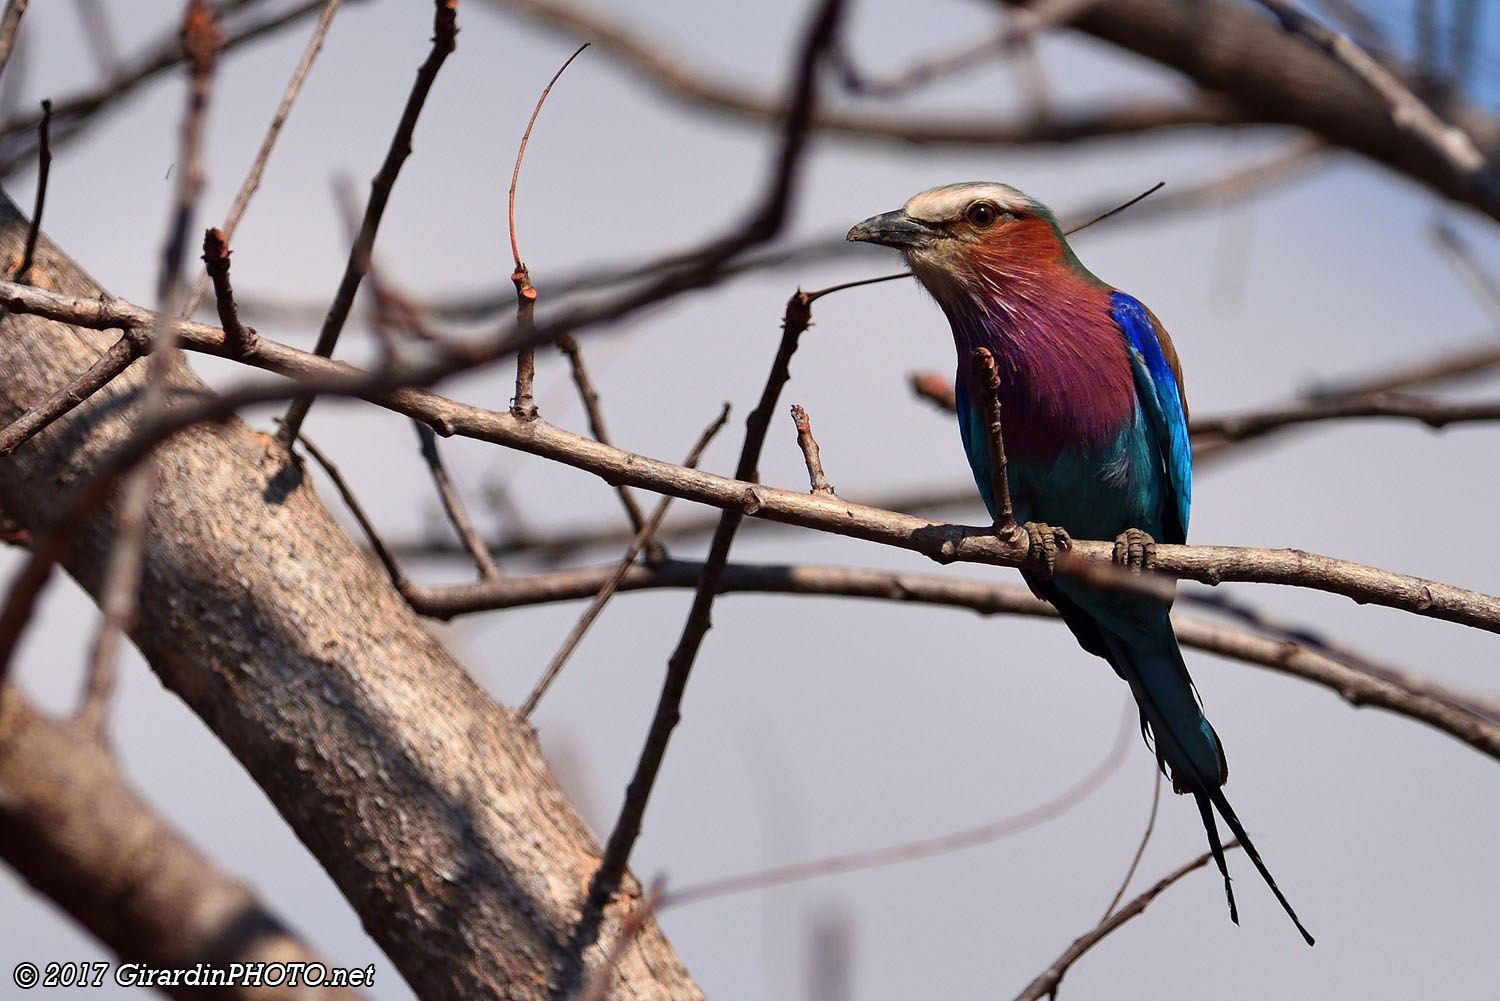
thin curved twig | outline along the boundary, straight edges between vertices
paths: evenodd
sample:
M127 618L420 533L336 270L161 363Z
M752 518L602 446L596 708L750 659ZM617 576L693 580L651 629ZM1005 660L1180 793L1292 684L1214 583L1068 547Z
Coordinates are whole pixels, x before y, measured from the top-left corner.
M1143 912L1156 897L1185 876L1207 864L1213 853L1204 853L1171 873L1132 900L1111 917L1077 939L1040 975L1017 996L1016 1001L1037 1001L1044 996L1055 994L1063 976L1083 955L1122 925ZM1232 841L1222 846L1225 851L1240 847L1239 841Z
M1062 792L1040 805L999 820L933 837L868 850L846 853L707 881L665 893L660 909L690 904L742 892L790 884L811 879L944 855L982 845L1034 828L1063 815L1088 798L1123 765L1131 745L1132 721L1136 718L1133 702L1123 704L1121 722L1111 747L1099 764Z

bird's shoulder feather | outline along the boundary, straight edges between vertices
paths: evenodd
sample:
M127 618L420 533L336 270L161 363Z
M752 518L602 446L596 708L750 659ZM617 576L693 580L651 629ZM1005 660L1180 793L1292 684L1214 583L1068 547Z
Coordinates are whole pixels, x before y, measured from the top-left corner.
M1185 541L1191 497L1191 448L1188 437L1187 419L1188 411L1180 362L1170 337L1152 312L1127 293L1116 291L1111 296L1112 315L1125 338L1129 351L1142 413L1161 461L1168 491L1163 513L1164 541L1180 543Z

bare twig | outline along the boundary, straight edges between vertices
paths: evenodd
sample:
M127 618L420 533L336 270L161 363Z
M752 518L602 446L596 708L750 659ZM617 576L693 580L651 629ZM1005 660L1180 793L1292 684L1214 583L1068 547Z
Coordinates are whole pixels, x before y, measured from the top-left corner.
M1318 382L1306 389L1305 396L1312 401L1327 401L1390 392L1483 374L1500 366L1500 345L1491 337L1479 343L1452 349L1394 367L1382 373L1345 381Z
M226 349L235 356L242 356L252 350L257 334L253 329L245 327L240 322L229 275L230 267L230 253L225 232L216 228L210 228L205 233L202 258L205 264L206 278L211 280L215 291L217 310L224 333Z
M1316 138L1300 138L1288 142L1264 158L1236 165L1220 173L1174 185L1144 201L1123 219L1136 223L1168 217L1244 199L1262 193L1271 186L1293 179L1327 159L1328 143ZM1093 207L1070 212L1066 223L1069 233L1085 228L1072 220L1094 219L1089 225L1111 220L1123 206L1115 199L1102 199Z
M1103 914L1101 922L1107 920L1119 904L1135 875L1154 830L1159 807L1162 783L1162 774L1160 768L1153 768L1153 796L1147 824L1135 853L1119 888Z
M1133 223L1163 218L1251 196L1276 183L1289 180L1325 159L1328 147L1322 141L1302 139L1291 142L1265 158L1189 184L1177 185L1149 199L1129 214L1104 220L1111 224L1117 219ZM745 255L720 267L722 278L832 259L846 259L860 247L851 247L842 234L811 239ZM699 251L688 254L677 253L619 267L590 268L548 283L551 294L557 296L641 281L689 263ZM466 292L425 303L436 317L456 322L479 322L513 310L514 292L497 290ZM309 302L291 303L262 298L254 301L257 314L291 325L318 322L326 307ZM1065 226L1069 227L1099 215L1120 204L1117 197L1061 215ZM909 271L860 282L867 284L910 277Z
M1232 593L1207 592L1194 589L1180 596L1182 602L1225 615L1250 626L1256 633L1294 644L1358 672L1387 682L1407 692L1425 697L1460 711L1479 715L1493 723L1500 724L1500 701L1468 691L1460 691L1371 657L1366 653L1352 649L1303 624L1288 623L1236 598Z
M1089 932L1076 939L1061 956L1018 995L1015 1001L1037 1001L1044 996L1055 995L1062 978L1074 963L1102 940L1128 921L1142 913L1151 902L1174 883L1190 873L1204 866L1212 858L1212 853L1205 853L1166 876ZM1239 841L1232 841L1222 847L1227 851L1239 847Z
M443 63L456 46L456 0L434 0L433 40L429 55L420 67L386 156L373 182L359 233L352 246L340 284L323 323L315 349L317 356L331 357L362 279L367 271L376 235L391 193L405 159L411 154L414 130L430 89ZM289 451L312 404L311 395L295 399L277 433L277 439L283 450Z
M299 62L290 79L256 156L236 195L222 228L224 243L232 239L250 200L258 189L271 153L314 61L320 51L333 17L340 5L342 0L324 0L320 15ZM198 280L182 311L183 316L192 316L206 293L210 275L202 275Z
M379 560L397 591L405 594L411 584L385 544L342 473L333 461L303 434L299 433L298 440L318 465L323 469L366 538L371 549Z
M1135 713L1133 703L1126 703L1113 742L1102 761L1070 787L1043 804L997 821L938 836L864 851L847 853L713 880L666 893L660 905L662 910L708 899L843 873L949 854L988 843L1034 828L1064 815L1084 801L1121 767L1127 756Z
M119 73L120 60L118 43L108 19L108 12L102 0L74 0L74 5L87 43L93 57L99 76L106 80L115 78Z
M445 511L456 532L475 562L482 579L493 580L505 575L479 536L455 487L449 478L438 449L435 435L430 426L415 420L414 425L420 441L422 454L428 466Z
M1493 320L1500 324L1500 282L1478 259L1474 251L1449 222L1437 217L1430 225L1429 232L1444 256L1472 289Z
M1340 419L1386 417L1419 421L1436 430L1457 423L1480 422L1500 420L1500 402L1467 402L1455 403L1387 393L1378 393L1355 397L1295 405L1290 407L1214 418L1194 419L1191 423L1195 458L1203 451L1214 450L1216 440L1223 443L1248 441L1282 429L1300 424Z
M718 581L745 508L736 505L723 511L681 637L671 656L654 717L619 815L612 830L570 942L574 966L597 936L604 906L620 885L671 733L680 718L679 707L696 654L710 625L709 614ZM843 11L843 0L823 0L816 9L798 54L779 155L765 200L739 231L705 249L702 262L681 274L665 276L655 284L665 288L712 275L720 265L742 250L775 234L783 221L814 105L818 70L833 42ZM740 481L755 481L760 453L779 392L789 377L788 365L801 331L810 320L809 300L799 291L789 302L780 345L758 407L748 417L746 437L737 466ZM576 979L577 971L565 971L565 980Z
M637 533L611 575L600 587L589 606L580 617L521 707L521 715L530 717L578 644L613 595L643 549L647 548L665 516L673 498L664 496L658 503L650 518ZM730 405L726 402L717 418L702 433L684 463L686 468L696 468L710 442L728 420Z
M568 360L572 377L586 412L591 432L596 441L606 444L613 443L606 429L597 391L588 375L577 340L571 334L564 333L557 335L556 344ZM621 484L616 489L634 532L639 534L645 524L645 519L631 489ZM653 561L660 559L663 555L660 543L653 531L649 537L646 550L648 560Z
M554 565L566 558L589 550L615 549L629 543L633 536L626 528L601 523L596 525L550 531L522 531L507 534L504 539L495 540L489 548L498 556L525 555L547 565ZM974 510L981 504L971 478L968 482L945 487L892 491L880 496L874 506L890 510L929 513L955 509ZM701 539L711 534L718 520L714 511L699 511L672 518L664 523L656 536L663 541ZM465 549L444 539L408 539L390 541L392 551L403 557L439 558L468 557ZM742 526L741 532L770 533L786 527L774 522L755 520Z
M920 372L909 375L909 386L914 395L930 402L941 411L950 414L955 413L957 406L955 388L952 382L944 376L931 372Z
M218 25L205 0L189 0L182 21L183 46L189 57L190 86L181 128L177 187L163 250L156 291L162 319L152 336L153 348L141 413L148 423L167 411L167 378L177 354L177 338L172 299L180 282L192 218L202 187L202 133L208 99L221 42ZM116 515L116 536L105 573L100 605L103 616L92 647L86 689L78 714L82 726L102 738L114 683L118 646L133 621L144 560L144 542L148 510L156 482L156 465L149 457L128 474Z
M0 433L0 456L7 455L105 386L127 368L145 349L145 335L134 329L124 334L86 370L20 416Z
M511 406L512 415L523 421L535 419L539 413L534 400L535 354L535 330L534 315L537 292L531 282L528 269L522 264L518 264L511 275L517 297L516 316L516 325L526 341L516 351L516 366L515 388Z
M514 164L512 177L508 194L508 226L514 265L518 270L523 266L516 234L515 217L516 192L520 170L530 135L544 103L552 88L571 63L591 44L586 42L579 46L563 63L546 85L539 96L522 136Z
M508 194L508 224L514 267L511 279L516 289L518 326L524 331L534 330L533 319L537 293L531 282L529 272L520 255L515 222L516 193L519 174L530 135L544 103L553 86L571 63L590 44L585 42L574 51L556 72L539 96L520 141ZM515 394L511 410L519 419L530 420L538 415L533 393L535 366L535 347L529 343L518 350ZM636 531L640 530L639 510L635 510L632 523Z
M797 441L808 470L811 494L833 496L835 492L825 475L821 461L820 449L811 431L810 420L805 410L800 406L795 404L790 407L797 433Z
M669 660L666 676L653 720L619 815L590 888L589 907L598 912L617 888L640 830L642 818L672 731L680 718L680 704L701 643L711 625L710 612L737 528L745 515L742 507L725 508L719 519L685 625ZM759 458L780 391L790 377L789 361L811 317L808 297L800 291L788 300L780 345L758 405L750 415L736 471L737 478L750 483L758 478ZM805 51L800 84L811 89L813 67L822 48L828 43L841 5L834 0L822 8L811 43Z
M15 281L28 284L36 246L39 237L50 175L52 156L50 141L50 128L52 113L52 101L44 99L41 103L43 114L38 127L38 173L34 204L22 258L15 272Z
M1120 204L1115 206L1083 223L1074 226L1065 231L1065 235L1070 236L1088 228L1126 210L1143 201L1166 185L1166 181L1159 181L1150 188Z
M979 400L985 419L985 430L989 463L989 485L993 507L994 531L998 538L1017 539L1017 535L1008 483L1008 467L1004 448L999 378L994 357L988 349L978 348L972 352L971 366L979 388Z
M1357 394L1341 392L1326 399L1314 399L1289 406L1214 417L1198 417L1190 421L1194 461L1218 455L1230 447L1298 425L1335 420L1375 418L1393 418L1418 421L1436 430L1455 424L1500 420L1500 401L1450 402L1381 391ZM908 378L911 391L947 413L956 409L956 397L951 383L937 373L914 373ZM1500 349L1496 349L1496 361L1500 363Z

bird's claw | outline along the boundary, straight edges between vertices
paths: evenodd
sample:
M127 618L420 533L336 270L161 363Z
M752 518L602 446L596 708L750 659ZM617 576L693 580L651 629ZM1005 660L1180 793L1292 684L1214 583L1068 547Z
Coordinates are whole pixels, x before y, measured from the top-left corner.
M1064 528L1036 522L1026 522L1022 527L1028 539L1028 564L1039 565L1038 574L1044 577L1051 577L1054 570L1058 551L1070 549L1072 544L1071 538Z
M1152 568L1156 561L1156 543L1152 536L1137 528L1129 528L1116 537L1112 557L1114 563L1138 571Z

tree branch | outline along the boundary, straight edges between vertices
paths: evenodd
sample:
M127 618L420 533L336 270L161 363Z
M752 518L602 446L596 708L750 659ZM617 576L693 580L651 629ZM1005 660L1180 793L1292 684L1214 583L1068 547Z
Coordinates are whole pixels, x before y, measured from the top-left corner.
M125 961L170 968L252 962L326 962L301 942L247 888L224 874L129 790L107 748L84 723L52 720L37 711L12 687L0 699L0 857ZM216 996L243 1001L356 1001L361 995L347 988L223 988ZM162 988L176 999L201 998L201 988Z
M1489 718L1487 705L1468 705L1458 693L1403 683L1401 677L1374 675L1309 646L1176 614L1172 620L1179 640L1186 646L1268 668L1332 689L1353 707L1379 707L1429 725L1500 761L1500 725ZM821 566L738 564L727 564L718 585L719 593L769 593L849 597L970 609L983 615L1003 614L1056 618L1056 611L1024 588L950 577ZM405 592L418 612L445 620L466 613L585 598L593 594L613 571L609 568L593 568L436 589L413 584ZM618 584L619 591L695 587L702 571L701 562L669 560L655 566L632 566Z
M543 456L594 474L611 483L620 482L756 517L866 540L918 552L942 563L961 561L1016 567L1027 566L1027 544L1003 542L986 529L954 525L696 471L609 447L538 420L523 423L507 413L465 405L422 389L390 387L418 384L458 366L450 363L404 376L373 376L345 363L308 354L262 337L256 350L240 361L294 378L322 393L354 395L431 425L439 434L469 437ZM1306 587L1500 633L1500 598L1429 580L1299 550L1220 546L1157 544L1157 566L1162 574L1209 584L1239 581ZM135 325L150 320L151 312L113 299L75 297L0 281L0 304L13 310L98 328ZM185 321L178 330L184 347L224 356L227 352L222 329ZM1094 563L1105 570L1112 565L1113 543L1075 539L1067 561L1076 567ZM242 404L279 396L273 391L243 394Z

